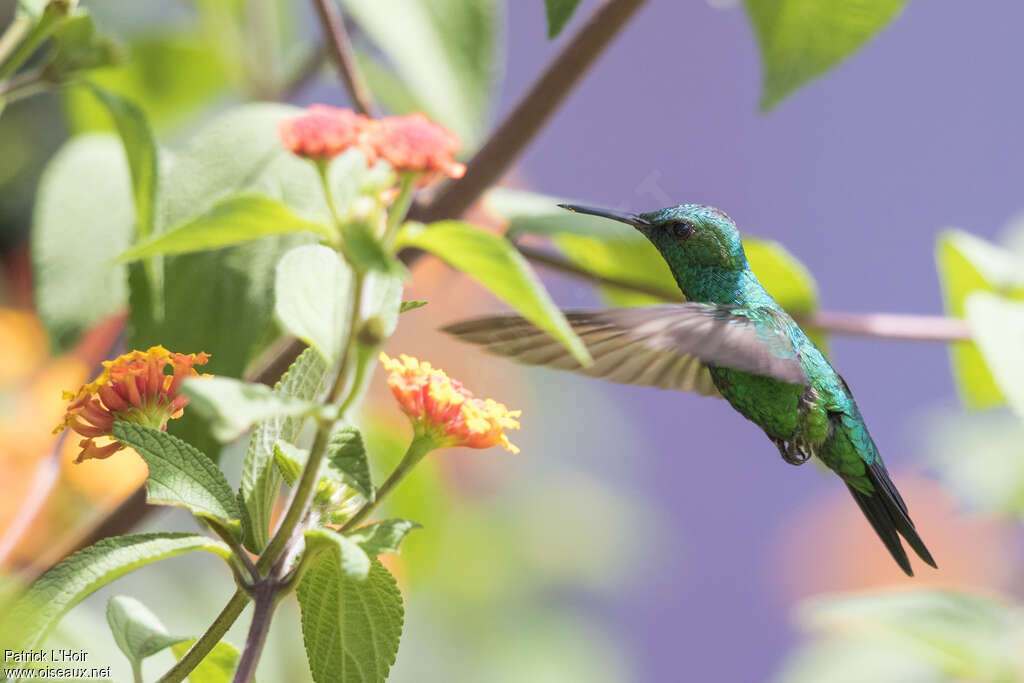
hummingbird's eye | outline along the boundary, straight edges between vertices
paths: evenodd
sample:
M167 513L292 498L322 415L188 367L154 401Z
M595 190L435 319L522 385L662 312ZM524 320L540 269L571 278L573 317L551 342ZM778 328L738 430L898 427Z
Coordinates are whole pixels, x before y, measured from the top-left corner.
M685 240L692 236L695 230L694 224L684 221L669 224L669 232L675 237L681 240Z

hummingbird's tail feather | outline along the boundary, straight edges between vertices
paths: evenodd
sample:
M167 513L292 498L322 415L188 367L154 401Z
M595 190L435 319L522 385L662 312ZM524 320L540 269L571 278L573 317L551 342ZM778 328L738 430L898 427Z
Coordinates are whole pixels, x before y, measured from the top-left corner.
M914 576L909 560L900 540L901 535L921 559L931 566L937 568L937 564L919 536L909 515L906 506L881 460L877 458L874 463L868 466L868 475L875 489L871 494L864 493L848 485L849 490L860 508L896 562L908 576Z

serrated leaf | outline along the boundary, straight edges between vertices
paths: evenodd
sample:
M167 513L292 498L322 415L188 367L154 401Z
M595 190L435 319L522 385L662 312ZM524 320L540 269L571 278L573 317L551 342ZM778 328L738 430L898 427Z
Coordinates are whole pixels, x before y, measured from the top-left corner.
M182 385L182 392L189 396L193 407L210 419L212 434L223 443L236 439L257 422L280 416L297 417L311 416L320 412L323 407L318 403L280 394L265 385L237 380L225 377L201 377L187 379Z
M358 269L394 274L403 277L408 277L408 270L390 254L376 237L367 223L360 220L350 220L343 224L341 230L345 254L356 264Z
M460 221L439 221L428 226L406 224L398 236L398 244L426 250L441 258L453 267L466 273L515 309L525 318L550 334L567 348L581 364L589 365L592 361L586 349L525 259L507 240Z
M362 527L348 534L348 538L355 541L369 556L374 557L383 553L398 553L402 541L414 529L422 528L420 524L405 519L396 518L384 520Z
M375 494L366 449L360 431L353 427L344 427L331 435L327 445L326 459L330 475L351 488L368 501L373 501Z
M545 0L545 8L548 27L548 38L551 39L559 35L579 5L580 0Z
M430 302L423 300L408 300L403 302L402 300L399 312L403 313L417 309L427 305Z
M302 615L302 631L311 674L315 683L379 683L385 680L397 654L404 618L402 597L393 577L378 561L373 560L367 577L363 582L347 576L340 570L336 557L329 553L322 553L313 559L298 586L297 592Z
M277 266L275 284L275 312L282 324L293 334L318 350L330 365L339 362L342 345L349 332L350 321L352 274L336 252L327 247L319 245L305 245L291 250L283 256Z
M103 318L124 308L127 302L126 268L111 265L114 258L128 246L134 232L131 183L122 144L111 135L89 135L73 139L60 149L47 166L39 183L30 236L33 263L36 307L49 334L55 354L72 346L88 328Z
M116 261L124 263L156 255L189 253L217 249L270 236L299 232L310 232L326 237L330 237L330 230L321 224L304 219L287 206L275 200L257 195L244 194L225 199L211 207L209 211L153 238L129 248L118 257Z
M760 48L763 76L761 110L766 112L799 87L835 66L870 40L900 13L907 0L860 0L853 2L842 0L743 0Z
M211 459L186 442L163 431L127 422L119 421L114 423L114 435L117 440L132 447L145 460L149 470L146 485L148 503L184 507L195 515L221 523L232 531L241 532L241 515L233 492L224 475Z
M131 662L138 662L162 650L187 639L169 634L156 615L141 602L128 596L120 595L110 598L107 604L106 617L117 645Z
M158 172L157 150L154 136L145 115L137 105L121 96L104 90L96 86L90 86L92 93L106 108L122 141L128 164L131 179L135 210L135 221L138 237L145 238L154 233Z
M367 578L371 565L371 559L356 541L330 529L319 528L309 530L305 533L306 551L311 557L310 562L315 561L316 555L321 554L331 557L334 564L345 577L351 578L361 581Z
M238 649L229 643L222 640L215 645L211 650L188 676L189 683L229 683L233 677L240 655ZM195 639L190 639L175 645L171 649L175 656L180 660L195 643Z
M150 563L192 551L205 551L214 553L227 560L231 555L231 549L225 544L197 534L163 532L106 538L70 556L43 574L17 602L5 616L3 639L6 647L35 648L66 612L97 590L126 574Z
M280 441L274 445L274 461L285 482L290 486L294 486L300 477L303 468L308 458L308 451L288 443Z
M1024 346L1024 303L1013 302L999 296L984 292L975 292L968 296L965 306L966 319L987 366L999 388L1019 417L1024 418L1024 362L1021 357Z
M246 540L247 547L257 553L268 543L270 521L274 500L280 487L281 477L273 461L274 445L279 442L293 443L297 439L304 419L297 417L275 416L258 424L252 433L243 465L240 492L251 521L250 534ZM273 390L276 395L311 401L317 400L327 388L328 378L328 366L314 349L306 349L293 363Z

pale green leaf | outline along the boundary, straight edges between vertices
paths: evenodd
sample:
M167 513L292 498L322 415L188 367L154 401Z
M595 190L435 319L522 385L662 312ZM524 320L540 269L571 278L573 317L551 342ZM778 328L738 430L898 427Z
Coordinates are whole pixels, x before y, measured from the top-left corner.
M240 655L239 650L229 643L222 640L215 645L212 649L188 676L189 683L228 683L232 680ZM175 645L171 649L175 656L180 660L194 644L195 640L191 639Z
M344 427L331 435L327 445L326 459L330 476L345 484L369 501L373 500L375 494L366 449L360 431L354 427Z
M366 579L371 567L371 559L357 541L330 529L322 528L308 530L305 534L306 550L311 556L311 561L315 560L315 555L322 554L330 557L335 565L345 577L351 578L361 581Z
M318 403L282 394L262 384L246 382L225 377L201 377L187 379L182 386L182 391L191 399L192 407L210 419L212 434L222 442L227 442L239 437L254 424L275 417L306 417L320 414L325 408Z
M545 6L548 29L548 39L556 37L561 32L572 16L579 4L580 0L545 0Z
M156 615L141 602L129 596L119 595L108 599L106 617L117 645L130 661L138 662L162 650L187 639L169 634Z
M131 247L118 257L118 262L128 262L156 255L187 253L217 249L274 235L298 232L311 232L328 238L331 232L326 226L304 219L287 206L273 199L256 195L238 195L221 201L205 213L155 237Z
M274 500L280 486L281 476L274 464L274 447L278 442L293 443L298 438L304 418L279 415L259 423L253 431L243 465L241 483L241 495L251 522L250 533L245 545L255 552L259 552L267 543ZM315 402L327 389L328 377L328 366L314 349L306 349L293 363L273 390L276 395Z
M284 480L290 486L294 486L301 476L302 470L308 458L308 451L286 442L278 442L274 447L274 461Z
M38 188L31 235L36 307L49 333L55 353L71 347L88 328L106 316L122 310L127 304L127 286L125 267L112 265L113 259L128 246L134 232L133 223L132 193L127 165L121 143L110 135L88 135L73 139L60 150L47 166Z
M760 47L763 77L761 108L766 111L805 83L829 70L858 49L880 32L904 7L906 0L743 0Z
M226 560L232 555L226 544L195 534L163 532L106 538L66 558L41 576L5 615L2 641L5 647L28 649L35 648L66 612L97 590L126 574L150 563L192 551L207 551L218 555Z
M336 557L331 553L321 553L313 559L298 586L297 592L302 615L302 630L312 679L318 683L379 683L385 680L397 654L404 618L403 600L394 578L378 561L373 560L367 579L360 581L348 576L341 571Z
M363 315L368 319L376 317L380 322L381 327L380 332L382 338L390 337L396 328L400 311L403 288L402 278L398 274L375 271L367 274L364 282L361 309Z
M401 246L414 247L428 251L441 258L453 267L466 273L515 309L525 318L550 334L567 348L580 363L588 365L592 362L588 352L523 256L507 240L460 221L441 221L427 226L407 224L399 234L398 241Z
M277 267L275 286L275 311L278 318L288 331L317 349L330 365L339 362L342 346L349 332L350 321L352 274L336 252L327 247L319 245L305 245L291 250L282 257Z
M357 269L364 271L374 271L399 275L407 278L408 270L390 254L386 250L365 221L359 220L350 220L343 224L341 230L344 250L348 258L356 264Z
M1024 329L1024 302L1014 302L988 292L976 292L968 295L965 306L966 319L983 357L999 388L1019 417L1024 418Z
M356 542L369 556L374 557L383 553L397 553L404 538L414 529L422 528L420 524L405 519L396 518L383 520L360 528L348 534L348 538Z
M427 305L429 301L421 300L409 300L405 301L402 301L399 312L403 313L417 309Z
M119 421L114 424L114 435L117 440L132 447L145 460L149 470L146 485L148 503L184 507L193 514L220 523L232 531L241 532L241 514L233 492L224 475L211 459L186 442L163 431L127 422Z

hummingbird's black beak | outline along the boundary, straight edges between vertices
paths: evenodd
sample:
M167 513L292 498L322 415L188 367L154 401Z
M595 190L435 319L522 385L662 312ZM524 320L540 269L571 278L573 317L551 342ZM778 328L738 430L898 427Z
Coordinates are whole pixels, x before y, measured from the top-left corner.
M645 232L651 225L649 222L637 214L613 211L607 209L567 204L559 204L558 206L571 212L592 215L610 219L631 225L642 232Z

